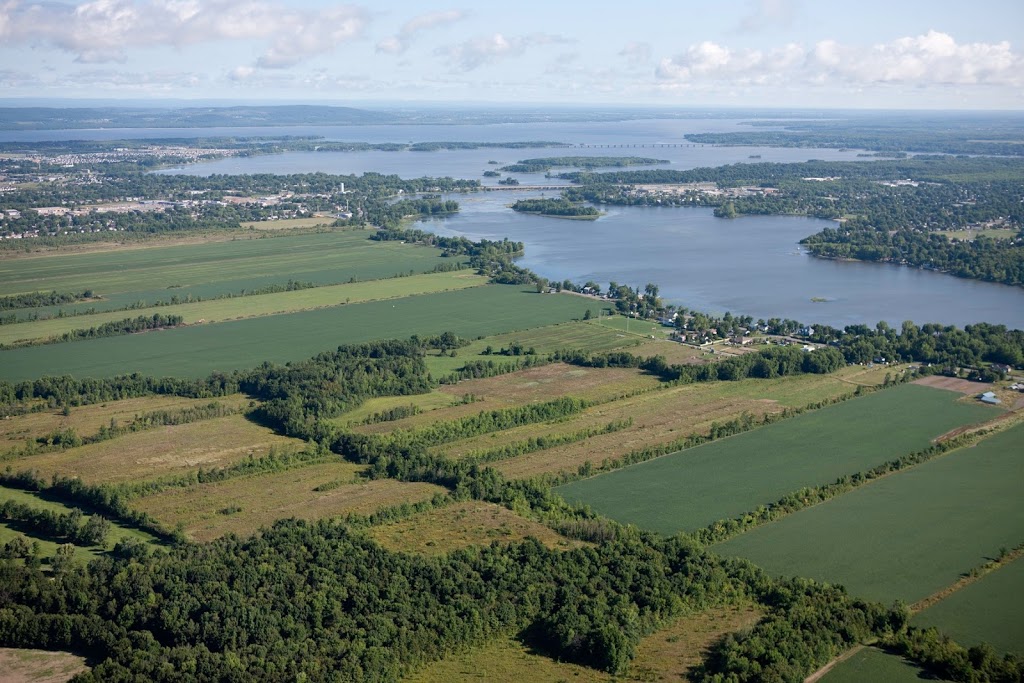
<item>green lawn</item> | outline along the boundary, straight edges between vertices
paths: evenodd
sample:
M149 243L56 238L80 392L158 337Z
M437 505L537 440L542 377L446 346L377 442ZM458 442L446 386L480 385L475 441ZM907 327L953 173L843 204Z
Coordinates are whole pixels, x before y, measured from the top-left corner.
M1024 560L1018 559L990 573L918 614L911 620L914 625L923 627L934 626L966 647L983 642L991 643L999 654L1010 652L1024 658Z
M876 648L865 648L846 660L838 664L821 679L821 683L919 683L923 678L921 669L897 656L886 653ZM929 678L925 680L939 681Z
M877 392L723 440L559 487L556 491L570 501L585 503L611 518L665 534L700 528L723 518L734 518L805 486L825 484L928 446L930 439L963 424L981 421L999 414L996 409L958 402L958 394L916 385L909 385Z
M387 338L407 338L413 334L430 335L450 330L463 337L474 337L553 324L584 315L586 300L571 295L538 295L535 291L515 286L490 285L463 290L374 302L124 336L0 351L0 379L21 380L47 375L66 375L101 377L134 372L157 376L201 377L215 370L227 371L255 366L265 360L280 362L303 359L344 344Z
M715 551L723 555L747 557L773 574L797 575L844 584L853 595L886 603L901 599L911 604L956 582L962 574L983 563L1002 547L1013 547L1024 537L1024 506L1019 495L1024 478L1024 424L994 435L971 448L961 449L902 472L875 481L832 500L801 511L715 546Z

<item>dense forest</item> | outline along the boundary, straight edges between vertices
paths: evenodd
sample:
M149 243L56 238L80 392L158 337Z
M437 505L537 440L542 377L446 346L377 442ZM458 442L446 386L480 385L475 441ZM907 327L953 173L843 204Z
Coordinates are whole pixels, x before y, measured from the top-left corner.
M600 216L600 211L592 206L582 204L563 199L525 199L516 201L511 208L515 211L523 213L530 213L548 216L583 219L595 219Z

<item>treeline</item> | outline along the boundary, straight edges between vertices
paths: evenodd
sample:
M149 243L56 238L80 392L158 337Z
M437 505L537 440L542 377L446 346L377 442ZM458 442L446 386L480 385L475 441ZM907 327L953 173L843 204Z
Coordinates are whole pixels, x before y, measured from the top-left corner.
M386 228L393 228L398 226L402 221L411 217L423 218L428 217L450 215L459 211L459 203L453 200L443 200L438 197L425 197L416 199L405 199L392 203L378 203L368 207L366 213L366 219L370 224Z
M596 218L600 215L600 211L592 206L580 204L559 198L560 199L528 199L516 201L511 208L515 211L525 213L532 213L550 216L582 218Z
M144 331L162 329L184 325L184 316L176 315L165 315L156 313L149 316L142 316L104 323L90 328L72 330L56 337L19 341L6 345L0 344L0 348L12 348L60 343L90 339L126 335Z
M37 292L0 297L0 311L58 305L77 302L93 298L94 294L92 290L85 290L81 292Z
M972 241L951 240L944 234L928 233L907 229L891 231L868 226L845 225L840 229L828 228L801 241L815 256L893 263L941 271L957 276L1019 286L1024 285L1024 236L1011 240L996 240L980 234Z
M484 239L474 242L464 237L445 237L417 229L401 228L380 229L370 238L382 241L392 241L396 240L423 244L441 249L442 255L448 257L462 255L470 256L469 266L477 269L479 273L490 276L494 282L502 284L533 284L538 277L531 272L514 264L513 259L523 254L524 250L523 243L508 240L494 241Z
M639 165L653 165L671 163L667 160L630 156L561 156L520 160L522 161L498 169L507 172L530 173L544 172L559 167L590 169L602 167L623 167Z
M111 526L110 522L97 514L83 520L84 515L81 510L74 509L66 513L57 512L10 500L0 501L0 520L28 529L32 534L59 540L65 540L79 546L90 546L103 545Z

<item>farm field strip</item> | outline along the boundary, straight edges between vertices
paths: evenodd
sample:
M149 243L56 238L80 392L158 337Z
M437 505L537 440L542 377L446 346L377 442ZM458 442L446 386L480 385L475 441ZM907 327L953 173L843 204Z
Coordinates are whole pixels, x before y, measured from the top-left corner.
M551 549L567 549L586 545L581 542L565 538L543 524L522 517L502 506L480 501L467 501L436 508L397 522L376 526L370 529L370 536L382 546L396 552L409 552L434 555L477 545L487 546L494 541L513 542L533 537Z
M203 468L221 467L242 461L248 457L266 455L272 448L289 451L300 451L306 446L304 441L274 434L270 429L251 422L241 414L185 424L162 426L75 448L19 457L8 462L15 471L34 469L47 478L54 473L81 478L86 483L123 483L182 473Z
M79 291L90 289L104 296L117 293L165 290L168 298L173 294L185 295L190 287L228 281L238 283L271 276L283 283L288 279L305 280L307 273L330 271L335 274L332 282L344 282L353 277L359 280L386 278L398 273L424 272L449 261L440 256L440 250L427 247L369 240L370 231L349 231L243 239L125 251L59 254L17 259L0 259L0 296L36 291Z
M571 501L589 504L597 511L625 523L666 534L694 530L725 518L734 518L761 505L767 505L804 486L821 485L927 447L933 437L959 425L982 421L996 413L985 406L959 404L951 393L913 385L880 391L745 433L560 487L556 491Z
M396 408L414 406L419 410L426 412L451 407L454 403L452 396L437 389L428 393L410 395L378 397L368 399L356 408L328 421L334 425L351 427L359 424L372 415Z
M26 322L0 326L0 344L8 344L20 340L55 337L75 329L84 329L119 320L157 314L166 316L177 315L182 316L186 324L223 322L227 320L289 313L323 307L399 298L421 294L442 292L485 285L487 277L476 275L472 270L463 270L326 286L292 291L128 310L99 312L94 314Z
M359 477L366 467L338 460L278 472L172 489L134 500L132 506L151 515L170 529L181 523L192 540L205 542L229 533L249 535L279 519L293 517L310 520L340 516L348 513L369 514L383 507L426 500L439 493L448 492L443 487L424 483L405 483L390 478L360 482Z
M437 392L450 396L449 406L398 420L357 427L353 430L360 433L385 433L400 429L408 429L512 406L552 400L565 396L595 401L605 401L637 391L656 388L662 383L655 377L634 369L598 368L583 368L560 363L554 363L490 378L470 380L440 387ZM472 403L462 403L460 398L467 395L475 397Z
M1008 652L1024 657L1024 620L1021 616L1024 605L1024 561L1020 558L996 569L917 614L912 619L911 624L921 627L934 626L967 648L983 642L991 644L1000 655Z
M855 388L835 375L801 375L767 380L748 379L737 382L701 383L668 388L615 401L588 409L580 415L560 423L508 430L490 437L486 436L455 442L444 447L444 452L453 457L460 457L471 450L492 448L538 436L551 436L602 427L612 421L633 418L633 425L614 434L596 436L584 441L535 452L493 464L507 477L524 478L545 473L573 471L586 462L598 464L606 458L614 460L634 450L670 442L693 433L707 433L712 423L737 418L747 411L756 417L779 412L785 407L797 407L827 399L852 394Z
M844 584L853 595L886 603L899 598L911 604L954 583L961 574L976 566L1002 546L1011 547L1024 538L1024 508L1019 503L1019 491L1024 478L1024 424L997 433L971 447L959 449L919 465L872 482L816 506L808 508L714 546L718 554L746 557L774 574L795 575Z
M0 378L14 381L48 375L70 374L79 377L106 377L133 372L155 376L202 377L211 372L254 367L263 361L280 362L301 360L345 344L392 338L407 338L414 334L425 336L450 331L467 338L561 322L583 315L579 297L564 295L541 296L517 286L488 285L461 290L342 306L207 325L199 325L131 335L51 345L12 349L0 352Z
M4 446L18 447L59 430L72 429L80 436L90 436L96 434L101 427L110 426L112 422L124 426L137 416L158 411L174 411L216 403L232 409L240 409L249 404L250 398L238 394L224 397L198 399L163 395L157 395L112 401L70 408L70 415L64 415L61 409L54 408L7 417L0 421L0 451L4 450Z
M900 657L872 647L865 647L847 659L839 662L822 677L817 683L862 683L869 681L884 683L920 683L925 674L920 667L904 660ZM924 680L940 680L928 678Z

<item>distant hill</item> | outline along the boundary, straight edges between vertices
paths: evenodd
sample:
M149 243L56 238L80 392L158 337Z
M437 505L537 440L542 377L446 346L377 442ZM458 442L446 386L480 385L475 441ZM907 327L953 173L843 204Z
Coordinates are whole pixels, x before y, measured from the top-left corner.
M393 114L346 107L311 105L198 107L176 108L107 107L85 108L19 107L0 108L0 130L34 130L102 128L190 128L246 126L330 125L384 124L402 122L402 117Z

